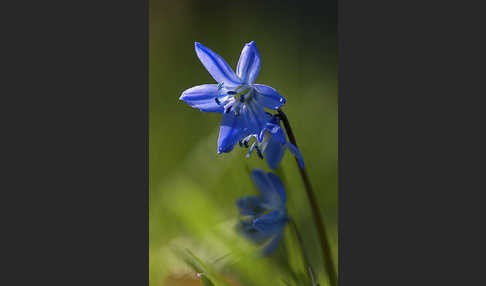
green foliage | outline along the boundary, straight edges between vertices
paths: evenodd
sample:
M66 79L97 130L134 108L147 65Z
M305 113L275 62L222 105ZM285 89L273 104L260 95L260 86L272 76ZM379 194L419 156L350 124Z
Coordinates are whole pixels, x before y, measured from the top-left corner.
M201 277L201 281L204 286L217 286L214 284L203 274Z

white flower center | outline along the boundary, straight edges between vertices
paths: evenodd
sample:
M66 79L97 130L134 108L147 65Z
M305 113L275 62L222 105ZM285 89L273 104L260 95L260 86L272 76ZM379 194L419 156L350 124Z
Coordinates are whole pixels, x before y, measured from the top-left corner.
M246 103L252 99L254 93L254 89L250 86L245 84L239 86L233 89L229 89L224 87L224 83L218 83L218 89L221 93L221 95L215 98L215 102L219 105L224 104L224 112L227 113L233 111L237 117L240 113L241 109Z

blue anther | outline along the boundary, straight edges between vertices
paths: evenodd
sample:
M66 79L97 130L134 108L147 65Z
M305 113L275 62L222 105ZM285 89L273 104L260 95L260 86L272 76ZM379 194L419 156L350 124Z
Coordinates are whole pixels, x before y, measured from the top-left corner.
M228 91L227 94L229 95L233 95L237 94L237 92L233 91Z
M230 112L232 108L231 106L229 107L226 109L225 109L224 113L226 114Z
M241 95L240 100L240 102L244 103L245 98L244 95Z
M221 103L218 98L214 98L215 101L219 106Z

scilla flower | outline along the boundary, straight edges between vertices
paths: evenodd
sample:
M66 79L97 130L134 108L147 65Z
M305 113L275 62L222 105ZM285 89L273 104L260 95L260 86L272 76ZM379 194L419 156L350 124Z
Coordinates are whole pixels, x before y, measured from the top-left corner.
M304 161L298 149L294 145L287 141L284 133L280 125L280 120L275 116L267 115L268 119L265 127L261 132L263 133L261 142L255 141L251 146L247 155L248 158L255 149L259 157L261 158L265 157L268 166L272 169L276 169L280 163L284 155L284 151L287 149L298 159L300 167L304 169ZM249 141L254 137L258 137L254 134L253 134L246 137L240 141L240 146L249 147Z
M263 246L263 254L266 255L272 252L278 245L283 236L283 230L288 222L288 218L285 206L286 200L286 194L284 186L278 177L272 173L266 173L261 170L257 169L252 171L251 176L260 193L260 196L248 196L238 199L236 203L240 211L241 219L237 227L238 231L253 242Z
M276 90L269 86L254 83L259 73L261 59L257 48L253 41L243 47L235 73L225 60L215 53L196 41L195 46L196 54L207 70L218 84L206 84L193 87L184 91L180 99L193 107L205 112L217 112L223 114L218 141L218 153L231 151L236 143L250 134L260 134L266 124L264 107L275 110L285 104L285 100Z

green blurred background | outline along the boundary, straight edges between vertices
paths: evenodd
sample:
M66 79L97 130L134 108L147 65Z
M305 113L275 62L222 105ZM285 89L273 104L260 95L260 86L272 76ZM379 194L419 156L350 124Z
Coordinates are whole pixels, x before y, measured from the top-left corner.
M290 120L328 229L336 267L337 263L337 184L338 150L336 1L311 2L307 1L197 1L183 0L173 1L151 0L149 11L149 122L150 224L149 259L150 285L203 285L194 277L195 269L184 262L187 248L209 267L205 272L215 271L230 280L232 285L285 285L283 281L291 285L299 285L299 272L305 273L294 238L287 227L286 240L272 256L261 259L253 258L253 247L238 238L233 228L239 216L234 202L239 197L257 192L249 177L249 170L259 168L269 171L265 163L256 156L245 158L247 150L236 146L231 154L217 155L217 139L221 114L204 113L192 108L177 99L184 90L196 85L215 82L199 61L194 50L194 41L200 42L222 56L234 69L245 42L255 41L262 58L262 67L256 82L269 85L277 89L288 101L283 108ZM327 285L317 239L305 194L294 160L287 151L280 174L285 182L288 194L288 210L299 226L303 236L306 250L317 273L321 285Z

